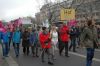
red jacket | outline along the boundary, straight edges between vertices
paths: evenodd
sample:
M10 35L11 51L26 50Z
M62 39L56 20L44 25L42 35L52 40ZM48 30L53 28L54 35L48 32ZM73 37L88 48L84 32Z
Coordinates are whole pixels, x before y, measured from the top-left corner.
M39 37L41 46L43 48L51 48L51 39L48 37L50 37L50 33L49 33L46 35L42 33L41 33ZM47 44L47 46L45 42L48 41L48 40L49 38L49 42Z
M60 33L60 37L61 41L66 42L70 41L69 40L69 34L68 36L69 29L66 25L62 25L64 26L60 28L60 32L58 33Z

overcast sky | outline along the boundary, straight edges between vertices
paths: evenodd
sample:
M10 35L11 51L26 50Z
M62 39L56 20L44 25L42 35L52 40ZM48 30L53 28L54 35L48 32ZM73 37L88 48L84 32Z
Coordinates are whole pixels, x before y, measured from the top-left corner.
M0 0L0 20L4 20L8 21L12 19L19 18L17 17L29 16L33 16L34 17L36 12L40 11L39 10L39 3L41 5L45 4L43 2L43 0Z
M9 21L16 18L20 17L31 16L35 17L35 13L39 12L39 7L43 5L44 4L44 0L0 0L0 20L4 20ZM53 2L56 0L51 0Z

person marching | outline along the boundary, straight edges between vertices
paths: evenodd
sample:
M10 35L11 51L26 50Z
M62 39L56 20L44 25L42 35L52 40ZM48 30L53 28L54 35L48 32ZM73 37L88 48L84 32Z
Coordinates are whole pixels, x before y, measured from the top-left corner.
M51 38L52 50L53 56L53 60L57 59L55 57L55 51L57 50L58 38L58 33L56 29L56 27L57 26L53 25L50 32Z
M60 28L59 33L60 40L59 47L59 53L61 57L62 53L62 52L65 47L65 56L68 57L69 57L68 52L68 48L69 36L69 30L68 25L67 27L65 23L63 23Z
M70 51L73 46L73 52L76 52L76 42L77 34L76 27L74 26L72 26L70 31L70 35L71 43L69 47L69 49Z
M94 56L94 53L95 49L99 44L98 38L97 35L97 30L95 26L95 22L91 20L88 20L87 25L88 26L83 29L83 33L81 34L80 41L81 46L85 46L87 51L86 65L87 66L92 66L92 60Z
M23 49L23 53L29 55L29 45L30 47L29 39L29 35L30 37L28 30L26 28L22 35L22 43Z
M3 54L3 58L8 57L9 51L9 31L7 31L6 27L3 33L2 31L1 37L2 41L2 46Z
M10 50L12 38L12 31L11 33L10 28L8 28L9 38L9 50Z
M53 65L53 62L51 61L52 59L51 60L52 56L52 53L50 52L51 46L51 41L50 34L47 28L45 27L42 28L43 31L39 36L40 43L42 48L42 55L41 53L42 62L46 62L44 60L44 54L47 53L48 57L48 64Z
M29 39L31 46L32 53L34 58L35 56L38 57L38 35L36 31L36 30L35 28L32 32L32 28L30 28L30 37Z
M21 33L19 28L17 27L13 34L12 40L13 42L13 46L15 51L16 57L17 59L19 56L19 52L21 40Z

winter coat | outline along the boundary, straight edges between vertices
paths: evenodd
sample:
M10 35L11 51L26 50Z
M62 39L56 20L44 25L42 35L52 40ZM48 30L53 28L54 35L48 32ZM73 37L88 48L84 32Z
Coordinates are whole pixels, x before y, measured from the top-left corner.
M69 40L69 35L68 37L69 33L68 35L69 31L69 28L68 27L64 25L64 26L60 28L59 32L59 36L61 37L59 37L61 41L66 42L70 41Z
M21 39L21 32L19 31L15 31L13 34L12 41L13 39L13 43L17 44L18 42L20 45Z
M72 27L70 32L70 36L71 40L72 38L76 38L78 33L75 27Z
M1 35L1 37L3 41L4 45L5 44L9 43L9 36L10 36L9 32L3 32Z
M22 38L22 46L25 47L29 47L30 46L29 39L30 33L25 31L24 33L23 31Z
M76 37L79 37L81 33L80 27L79 29L78 27L74 29L76 29Z
M81 44L87 48L95 48L97 43L98 43L97 30L95 27L85 27L82 34L81 33L80 40L80 44Z
M42 48L51 48L51 44L50 33L47 34L41 33L39 36L40 43Z

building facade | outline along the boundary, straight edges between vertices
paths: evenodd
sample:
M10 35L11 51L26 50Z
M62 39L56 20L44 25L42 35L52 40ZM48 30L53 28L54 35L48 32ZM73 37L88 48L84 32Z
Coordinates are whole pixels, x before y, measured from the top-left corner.
M56 22L60 21L60 12L62 8L69 8L70 7L75 9L76 11L76 20L80 22L85 22L83 21L87 19L86 18L94 17L93 18L97 21L95 22L100 22L100 18L99 20L100 16L100 0L66 0L68 1L64 1L59 3L50 3L43 6L42 7L40 10L40 19L41 17L40 21L42 22L46 20L47 19L49 19L50 22Z

